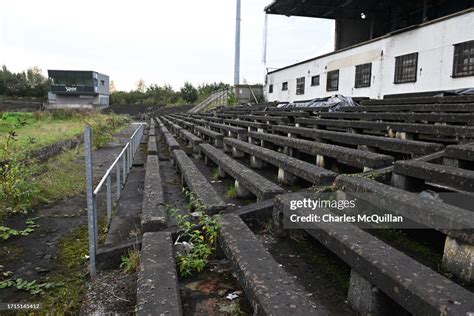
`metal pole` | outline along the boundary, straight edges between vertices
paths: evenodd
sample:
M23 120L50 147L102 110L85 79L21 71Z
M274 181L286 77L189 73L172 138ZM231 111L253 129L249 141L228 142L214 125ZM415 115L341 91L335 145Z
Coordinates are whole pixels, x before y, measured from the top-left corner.
M127 175L126 166L126 149L123 153L122 158L122 163L123 171L122 169L123 181L123 185L125 185Z
M117 195L117 200L119 200L121 191L121 184L120 169L120 165L118 161L117 160L116 169L116 177Z
M92 156L92 130L90 126L86 126L84 133L84 147L85 153L86 175L86 194L87 198L88 220L89 253L89 269L91 277L95 277L96 273L96 261L95 263L96 255L97 241L95 213L96 213L94 200L93 187L93 179Z
M107 197L107 228L109 224L110 224L112 215L112 191L111 176L110 173L107 177L106 185Z
M234 74L234 85L238 85L240 81L240 33L241 11L241 0L237 0L236 17L236 24L235 45L235 53Z

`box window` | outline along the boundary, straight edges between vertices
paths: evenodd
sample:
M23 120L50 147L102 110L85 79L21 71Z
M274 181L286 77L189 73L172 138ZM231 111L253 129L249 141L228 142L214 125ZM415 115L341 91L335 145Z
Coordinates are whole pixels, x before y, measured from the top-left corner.
M327 91L336 91L338 90L339 78L339 70L335 70L327 72Z
M371 68L372 64L371 63L367 63L365 64L357 65L355 71L355 88L357 88L370 87L371 83Z
M311 79L311 86L319 86L320 84L320 75L315 75L317 76L312 76Z
M287 91L288 89L288 82L283 82L282 85L282 91Z
M303 95L305 92L305 77L301 77L296 79L296 94L299 95Z
M413 53L405 55L399 56L395 58L395 74L394 83L401 83L416 82L417 78L417 69L418 53Z
M474 40L472 41L465 42L454 45L454 51L453 72L453 77L457 77L472 76L474 75Z

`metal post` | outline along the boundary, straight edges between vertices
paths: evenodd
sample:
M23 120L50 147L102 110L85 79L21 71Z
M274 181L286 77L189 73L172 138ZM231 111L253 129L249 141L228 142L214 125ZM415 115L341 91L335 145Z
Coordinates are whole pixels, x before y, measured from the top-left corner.
M125 185L127 175L126 166L126 149L123 153L122 158L122 165L123 171L122 169L123 181L123 185Z
M96 231L97 230L96 223L96 214L93 190L93 179L92 156L92 130L90 126L86 126L84 133L84 147L85 153L86 175L86 194L87 198L88 220L89 251L89 269L91 277L95 277L96 273L96 261L95 263L96 255L97 244Z
M120 197L121 189L121 183L120 170L120 166L118 161L117 160L116 169L116 177L117 195L117 201Z
M236 24L235 45L235 53L234 74L234 85L238 85L240 81L240 33L241 11L241 0L237 0L236 17Z
M110 173L107 177L106 185L107 197L107 226L110 224L112 215L112 191L111 176Z

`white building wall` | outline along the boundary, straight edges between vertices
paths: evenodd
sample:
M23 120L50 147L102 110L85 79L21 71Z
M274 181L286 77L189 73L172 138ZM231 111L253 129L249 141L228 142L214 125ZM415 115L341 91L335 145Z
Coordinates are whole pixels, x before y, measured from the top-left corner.
M382 37L351 48L327 55L268 74L265 89L265 95L268 101L294 101L310 99L338 94L355 97L381 98L387 94L414 93L474 87L474 76L455 78L451 78L453 65L454 49L453 45L462 42L474 40L474 10L470 9L461 14L457 14L428 22L421 26L405 31ZM394 84L395 57L414 52L418 52L418 64L417 81L412 83ZM371 86L367 88L354 88L355 78L355 65L372 62L372 71ZM339 68L339 91L326 91L326 72ZM305 94L296 96L296 79L305 75ZM320 75L320 86L311 86L311 77L315 75ZM281 91L282 82L288 82L288 91ZM274 84L273 93L268 93L268 88L270 84Z

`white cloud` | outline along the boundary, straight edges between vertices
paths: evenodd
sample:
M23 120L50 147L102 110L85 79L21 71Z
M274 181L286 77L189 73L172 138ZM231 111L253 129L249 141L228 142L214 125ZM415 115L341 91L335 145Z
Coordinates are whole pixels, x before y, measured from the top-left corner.
M100 1L84 0L79 2L16 0L2 2L0 13L0 61L13 71L21 71L33 65L46 69L85 69L94 70L108 74L119 89L132 89L139 78L143 78L147 84L169 84L178 89L186 80L196 83L218 81L232 83L234 58L235 1L229 0L120 1ZM267 67L276 68L327 52L333 48L333 22L326 20L277 16L270 15L269 19ZM265 69L262 64L264 9L269 0L242 0L241 63L241 77L252 83L263 82Z

